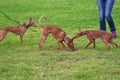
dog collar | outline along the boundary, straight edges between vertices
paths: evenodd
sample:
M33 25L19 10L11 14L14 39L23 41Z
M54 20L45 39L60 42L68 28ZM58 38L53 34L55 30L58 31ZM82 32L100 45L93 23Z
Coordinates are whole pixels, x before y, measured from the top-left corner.
M25 23L21 24L26 28L27 28L31 25L28 24L28 25Z
M27 24L25 23L21 24L24 26L27 26Z

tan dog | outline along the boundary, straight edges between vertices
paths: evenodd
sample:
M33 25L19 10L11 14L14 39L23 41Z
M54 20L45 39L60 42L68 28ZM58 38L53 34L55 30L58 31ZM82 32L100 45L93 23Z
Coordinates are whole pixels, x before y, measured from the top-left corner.
M39 47L42 51L42 46L48 36L48 34L52 34L52 35L57 41L57 43L61 49L62 50L64 51L65 49L65 44L64 46L63 41L70 47L73 52L75 50L73 42L73 40L68 37L65 31L61 29L55 25L42 25L41 24L41 20L46 17L42 16L41 16L39 20L39 22L41 26L41 30L40 28L41 34L41 39L39 43Z
M10 26L0 29L0 41L2 41L5 37L8 32L11 32L15 34L20 36L21 44L22 46L23 36L24 34L29 27L32 26L36 27L36 25L33 19L34 18L30 18L28 22L21 25L14 26Z
M107 46L108 51L110 48L110 44L114 44L116 47L117 49L118 47L117 43L113 42L112 39L112 34L108 32L99 30L87 30L79 29L77 33L73 38L74 39L84 35L87 35L88 40L89 38L89 43L87 44L85 48L87 48L92 42L93 44L94 49L95 47L95 39L100 38L98 37L102 38L103 41Z

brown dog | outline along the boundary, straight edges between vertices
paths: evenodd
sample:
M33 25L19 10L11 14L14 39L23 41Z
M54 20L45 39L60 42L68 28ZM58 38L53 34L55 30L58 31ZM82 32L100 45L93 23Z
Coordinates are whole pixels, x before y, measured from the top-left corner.
M43 25L39 24L41 25L41 30L40 28L41 34L41 39L39 43L39 47L42 51L42 46L48 35L48 34L52 34L52 35L57 41L57 43L61 49L62 50L64 51L65 49L65 44L64 46L63 41L70 47L73 52L75 50L73 42L73 40L68 37L65 31L61 29L55 25ZM41 16L39 20L39 23L41 23L41 20L46 17L42 16Z
M2 41L5 37L8 32L11 32L15 34L20 36L21 43L22 45L23 38L22 40L23 36L23 35L30 26L32 26L36 27L36 25L33 19L34 18L30 18L28 22L21 25L14 26L10 26L0 29L0 41Z
M95 47L95 39L100 38L98 37L102 38L103 41L107 46L108 51L110 48L110 44L114 44L116 47L117 49L118 47L117 43L113 42L112 39L112 34L108 32L99 30L87 30L79 29L77 33L73 38L74 39L84 35L87 35L88 40L89 38L89 43L87 44L85 48L87 48L92 42L93 44L94 49Z

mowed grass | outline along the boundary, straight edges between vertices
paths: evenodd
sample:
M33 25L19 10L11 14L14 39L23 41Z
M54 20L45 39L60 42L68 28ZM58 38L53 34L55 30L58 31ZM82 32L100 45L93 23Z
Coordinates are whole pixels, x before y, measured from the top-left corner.
M87 36L79 37L81 38L75 40L74 42L76 50L76 51L72 52L68 47L66 44L66 47L67 51L61 51L56 43L56 41L50 34L43 46L43 51L39 51L38 44L41 36L40 33L40 27L38 23L38 21L39 17L43 15L47 16L47 19L42 21L43 24L53 24L58 25L58 26L66 31L70 37L74 36L76 32L77 32L79 27L86 29L99 29L99 23L98 8L94 8L96 4L96 0L33 0L5 0L0 2L0 10L4 11L4 12L12 18L19 21L24 22L28 21L29 17L33 17L38 25L37 28L30 27L24 36L23 44L24 45L20 46L20 41L19 37L14 34L10 33L7 35L3 41L0 41L0 80L120 80L120 48L111 47L111 51L107 51L106 48L105 44L103 43L101 39L97 39L96 42L96 48L94 49L93 50L92 45L87 49L85 50L84 48L88 41L86 37ZM118 36L118 38L113 40L118 43L118 46L120 43L119 37L120 27L119 29L120 23L119 25L120 19L119 0L116 0L116 2L112 14L116 25ZM4 27L10 25L16 25L16 23L9 20L2 14L0 12L0 27ZM109 31L109 27L107 24L107 31ZM37 31L35 32L31 31L31 29Z

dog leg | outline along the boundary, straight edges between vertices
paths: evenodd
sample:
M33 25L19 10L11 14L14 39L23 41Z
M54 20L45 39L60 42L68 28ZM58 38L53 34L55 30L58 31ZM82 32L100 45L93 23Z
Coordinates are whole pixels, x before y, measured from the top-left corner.
M46 35L42 34L41 41L40 39L39 46L40 50L42 50L42 46L45 41L46 40L48 35Z
M65 51L65 46L62 41L59 41L58 39L57 43L61 50L64 51Z
M0 30L0 41L2 41L5 37L7 33L6 31Z
M109 43L115 45L116 47L117 48L118 48L118 44L114 42L111 40L110 39Z
M96 47L95 40L94 38L93 40L93 48L95 48Z
M87 48L92 42L90 41L85 47L86 50Z
M22 45L23 39L23 35L21 33L20 35L21 47Z
M104 39L103 38L103 42L107 45L107 50L110 50L110 45L108 41Z
M0 33L0 41L2 41L3 37L2 33L1 35Z
M86 45L85 49L92 43L93 43L93 47L95 47L95 40L90 38L87 39L89 39L89 43Z

